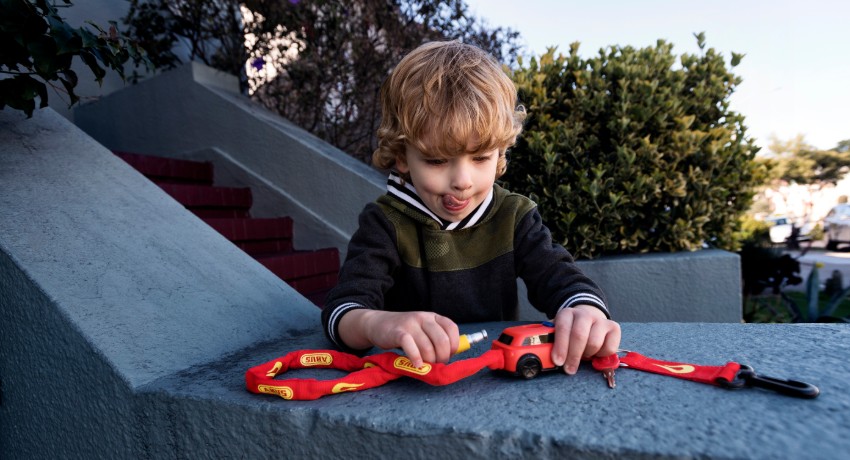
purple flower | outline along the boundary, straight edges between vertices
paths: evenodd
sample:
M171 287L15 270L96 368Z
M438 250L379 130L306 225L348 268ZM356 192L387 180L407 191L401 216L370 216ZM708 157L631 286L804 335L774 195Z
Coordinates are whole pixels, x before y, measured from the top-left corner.
M265 62L263 58L259 57L257 58L256 58L251 62L251 66L258 71L262 70L264 68Z
M289 0L289 3L293 5L297 5L300 1L301 0Z

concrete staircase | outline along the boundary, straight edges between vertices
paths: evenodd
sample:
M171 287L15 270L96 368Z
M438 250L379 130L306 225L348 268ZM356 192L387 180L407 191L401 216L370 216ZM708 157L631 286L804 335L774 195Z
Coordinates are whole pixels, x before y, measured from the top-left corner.
M293 221L290 217L256 218L250 216L252 193L250 188L236 187L222 187L214 185L214 168L213 163L169 158L115 151L116 155L147 177L187 209L259 262L301 294L321 308L328 290L336 284L339 267L339 252L337 248L326 248L312 251L294 250L293 245Z

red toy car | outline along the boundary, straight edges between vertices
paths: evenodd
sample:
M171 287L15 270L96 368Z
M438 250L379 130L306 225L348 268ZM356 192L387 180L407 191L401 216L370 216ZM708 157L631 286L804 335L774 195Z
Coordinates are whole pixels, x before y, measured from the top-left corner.
M542 371L554 370L560 368L552 362L551 355L554 342L554 324L547 322L507 327L496 341L492 342L492 349L501 350L504 354L504 370L527 379L531 379L535 377Z

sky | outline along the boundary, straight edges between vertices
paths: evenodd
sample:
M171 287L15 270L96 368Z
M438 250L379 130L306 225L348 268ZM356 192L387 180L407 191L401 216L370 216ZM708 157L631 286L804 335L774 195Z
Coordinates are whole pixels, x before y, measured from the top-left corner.
M566 55L572 42L580 42L579 54L583 57L595 56L601 48L614 45L640 47L654 46L659 38L674 45L673 52L678 55L699 53L694 33L706 32L706 48L713 48L729 60L732 52L745 54L744 59L732 72L744 79L730 99L731 109L745 116L749 134L766 151L772 136L785 141L802 134L806 143L820 149L834 148L840 140L850 139L850 27L850 1L834 0L733 0L692 1L688 0L466 0L470 12L492 27L508 27L520 32L520 42L526 46L525 56L540 55L553 45Z

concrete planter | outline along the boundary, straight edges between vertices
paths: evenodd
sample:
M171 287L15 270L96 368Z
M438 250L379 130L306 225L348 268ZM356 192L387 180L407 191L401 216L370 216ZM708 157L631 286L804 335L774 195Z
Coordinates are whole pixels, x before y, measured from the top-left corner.
M605 292L612 314L618 322L742 322L742 299L740 275L740 260L737 254L719 250L703 250L694 252L666 253L616 256L577 262L582 270L599 284ZM524 320L537 320L545 317L525 301L525 287L521 286L520 318Z

